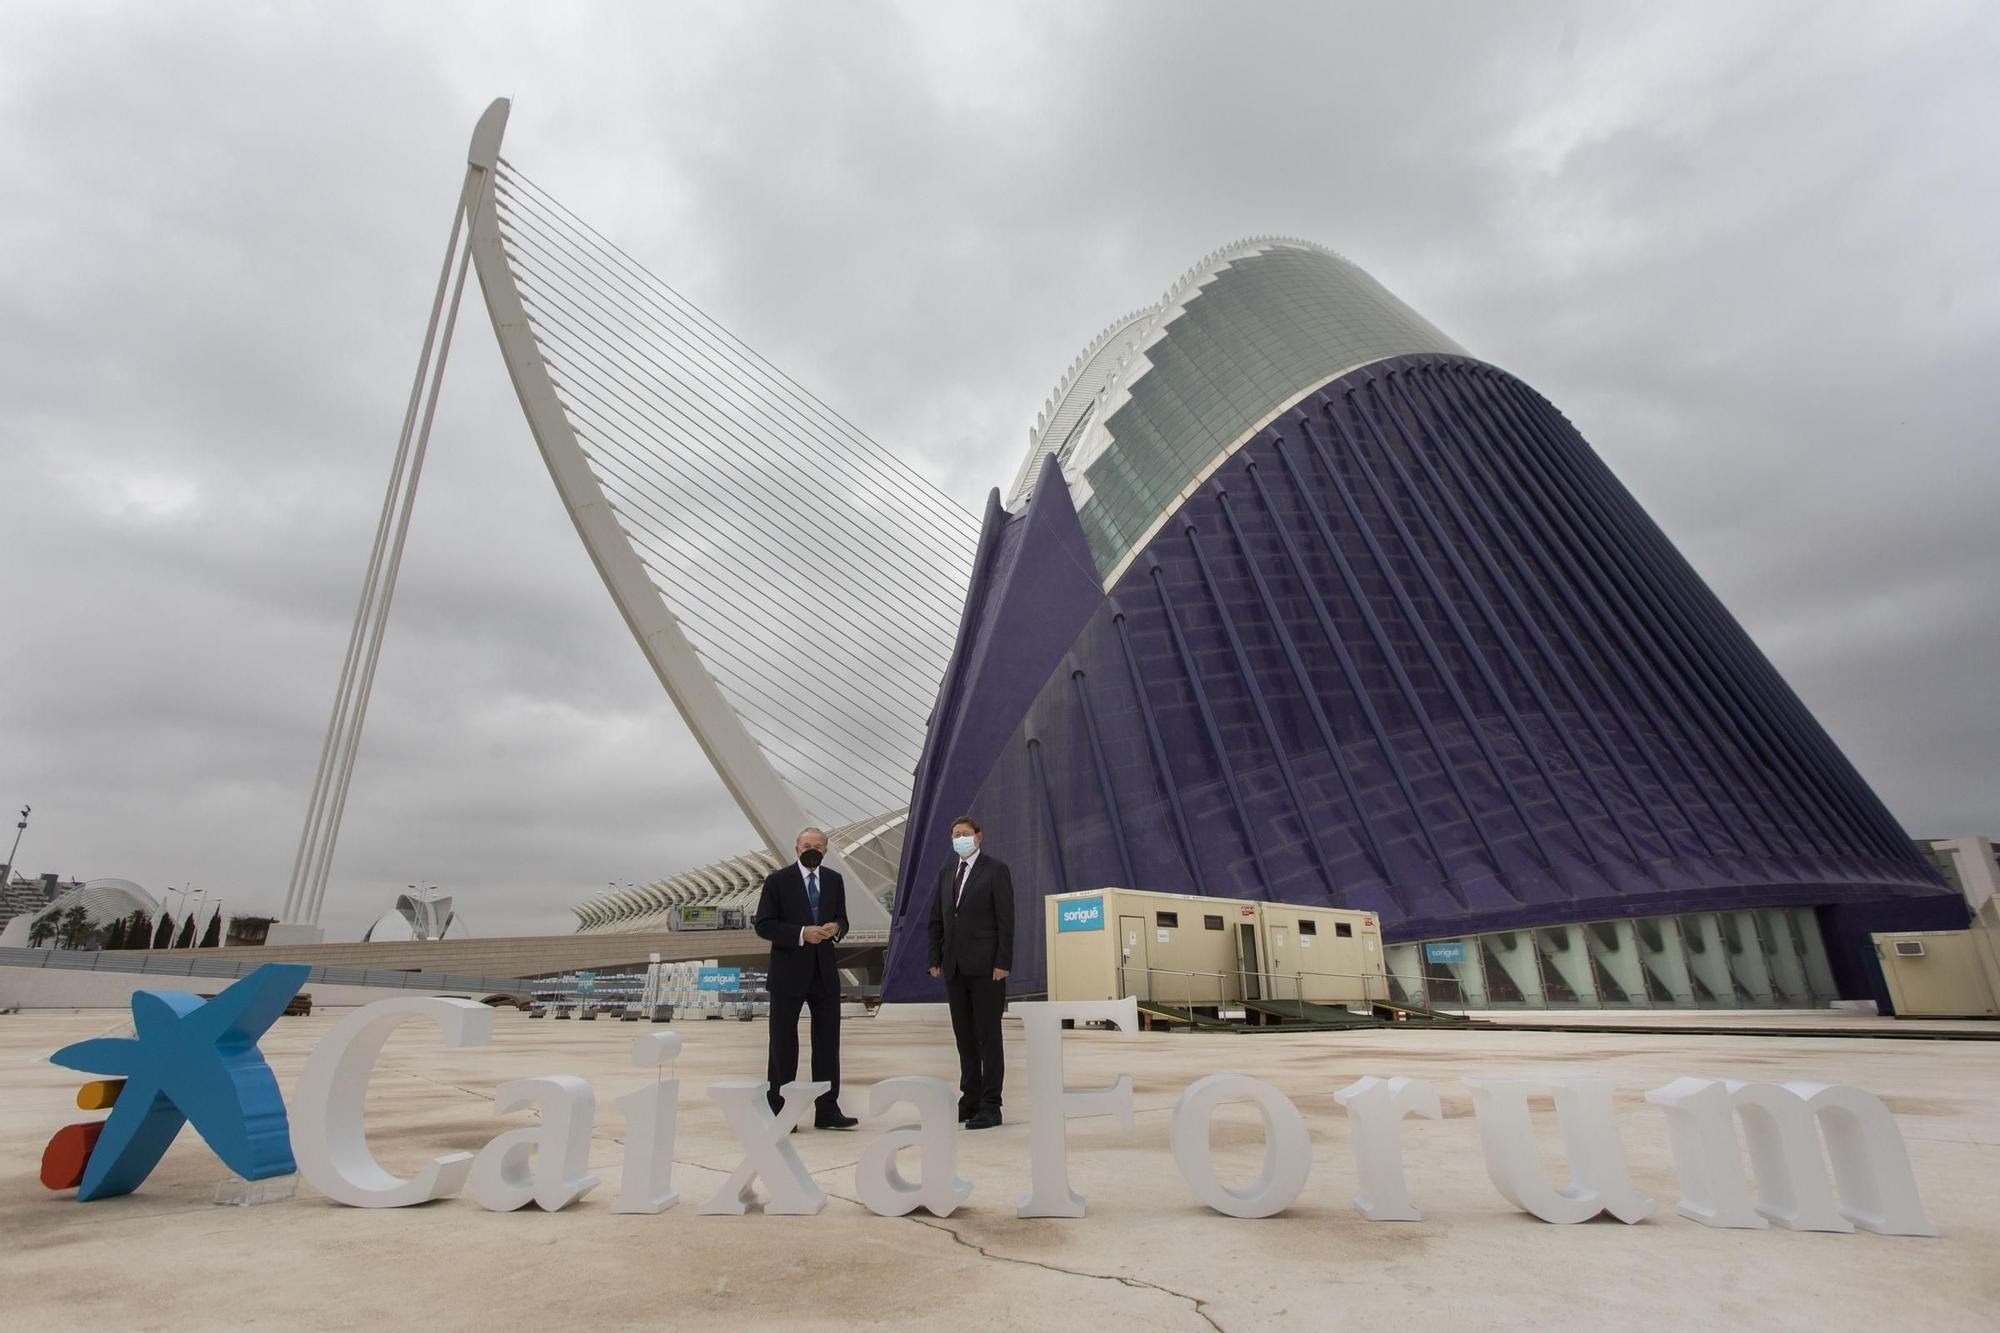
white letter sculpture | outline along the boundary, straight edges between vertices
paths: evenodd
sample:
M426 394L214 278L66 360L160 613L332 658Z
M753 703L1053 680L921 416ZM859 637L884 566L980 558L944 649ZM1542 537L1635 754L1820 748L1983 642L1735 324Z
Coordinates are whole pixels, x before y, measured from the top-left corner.
M436 1023L448 1048L490 1045L494 1010L476 1001L430 997L407 997L375 1001L344 1017L310 1053L291 1100L292 1143L297 1167L308 1183L335 1202L356 1207L402 1207L452 1195L463 1187L474 1157L466 1152L435 1157L414 1177L405 1180L387 1172L373 1158L366 1141L364 1107L370 1074L388 1036L401 1024L420 1019Z
M792 1129L798 1125L817 1097L830 1089L827 1082L790 1082L782 1087L782 1108L774 1118L767 1104L768 1082L729 1081L712 1084L707 1094L720 1108L745 1152L741 1163L722 1185L698 1210L703 1215L742 1215L754 1200L753 1183L761 1177L770 1193L763 1210L768 1215L815 1215L824 1207L826 1199L788 1139Z
M1745 1177L1736 1135L1735 1109L1721 1079L1684 1077L1646 1094L1647 1101L1664 1109L1682 1194L1677 1212L1710 1227L1761 1229L1769 1224L1755 1208Z
M649 1033L633 1039L632 1062L638 1066L657 1070L656 1083L623 1096L618 1101L627 1126L627 1149L619 1189L610 1211L616 1214L656 1214L673 1206L678 1199L672 1181L677 1118L678 1080L662 1077L681 1053L681 1037L675 1033Z
M1553 1224L1582 1223L1606 1211L1627 1224L1638 1223L1653 1212L1655 1204L1637 1193L1632 1185L1617 1131L1610 1080L1591 1078L1560 1079L1547 1086L1524 1080L1474 1078L1465 1080L1471 1089L1488 1173L1499 1192L1515 1206ZM1549 1185L1539 1164L1528 1104L1529 1095L1552 1091L1570 1165L1572 1184L1563 1188Z
M595 1108L594 1091L586 1081L573 1075L553 1075L509 1081L495 1089L495 1112L503 1115L535 1107L540 1123L500 1133L483 1148L473 1162L470 1179L471 1193L482 1207L495 1212L512 1212L532 1202L546 1212L557 1212L595 1188L600 1181L586 1172Z
M1199 1201L1223 1214L1240 1218L1263 1218L1281 1212L1295 1200L1306 1183L1311 1164L1311 1146L1305 1125L1295 1106L1270 1084L1238 1074L1222 1073L1203 1077L1188 1087L1177 1102L1171 1121L1170 1142L1177 1165ZM1234 1190L1222 1185L1214 1175L1209 1129L1216 1106L1225 1100L1246 1099L1255 1103L1262 1117L1266 1142L1262 1168L1255 1182L1246 1190Z
M1348 1114L1359 1187L1352 1199L1353 1206L1367 1221L1421 1220L1422 1215L1409 1195L1404 1169L1400 1133L1400 1120L1413 1114L1437 1121L1442 1115L1438 1091L1430 1083L1399 1076L1384 1080L1369 1075L1334 1094Z
M938 1078L906 1076L887 1079L873 1086L869 1100L870 1115L883 1115L896 1105L907 1102L918 1110L918 1123L888 1129L866 1148L856 1166L856 1188L863 1205L878 1216L903 1216L921 1206L937 1217L947 1217L972 1193L972 1185L956 1176L957 1125L955 1115L956 1093L950 1085ZM904 1149L917 1149L922 1173L920 1183L912 1184L897 1168L897 1154Z
M1923 1210L1902 1136L1881 1100L1856 1088L1803 1082L1780 1085L1685 1077L1647 1094L1647 1100L1665 1110L1683 1195L1677 1211L1708 1226L1762 1228L1770 1221L1791 1230L1851 1231L1856 1226L1882 1234L1937 1235ZM1759 1190L1754 1204L1744 1175L1734 1127L1740 1116ZM1819 1139L1823 1138L1840 1196L1837 1207L1822 1167Z
M1073 1089L1064 1085L1061 1042L1063 1020L1109 1022L1125 1037L1137 1029L1136 1001L1130 997L1113 1001L1027 1002L1011 1006L1021 1017L1026 1037L1030 1096L1031 1189L1016 1209L1019 1217L1083 1217L1085 1200L1068 1188L1065 1120L1100 1115L1115 1115L1127 1131L1134 1127L1130 1074L1122 1074L1109 1086Z

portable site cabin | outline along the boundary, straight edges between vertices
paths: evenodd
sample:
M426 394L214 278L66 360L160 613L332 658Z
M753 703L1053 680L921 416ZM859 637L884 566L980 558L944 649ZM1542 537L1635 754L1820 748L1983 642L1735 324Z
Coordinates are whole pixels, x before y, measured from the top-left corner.
M1330 1005L1357 1004L1388 998L1378 918L1371 912L1111 888L1048 896L1045 908L1049 998L1056 1000L1136 998L1186 1008L1214 1007L1246 1001L1302 1001Z
M1876 934L1871 937L1896 1016L1990 1017L2000 1013L2000 929L1976 925L1970 930Z

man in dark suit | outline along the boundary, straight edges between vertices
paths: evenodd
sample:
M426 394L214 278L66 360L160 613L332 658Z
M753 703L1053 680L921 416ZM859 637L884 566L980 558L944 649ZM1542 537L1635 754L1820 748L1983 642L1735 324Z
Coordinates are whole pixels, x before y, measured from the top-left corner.
M781 1088L796 1078L799 1052L798 1022L802 1006L811 1009L811 1079L830 1084L815 1104L814 1128L851 1130L859 1121L843 1114L838 1103L840 998L834 946L848 931L843 880L838 871L822 865L829 841L820 829L803 829L795 842L796 861L766 876L753 923L759 936L771 942L767 989L770 997L768 1100L774 1113L781 1109Z
M1012 967L1015 904L1010 872L1006 864L983 852L983 831L972 817L960 817L952 826L954 859L940 870L930 918L928 960L930 976L944 978L961 1069L959 1117L969 1130L1000 1125L1004 1076L1001 1019L1005 1004L1005 981Z

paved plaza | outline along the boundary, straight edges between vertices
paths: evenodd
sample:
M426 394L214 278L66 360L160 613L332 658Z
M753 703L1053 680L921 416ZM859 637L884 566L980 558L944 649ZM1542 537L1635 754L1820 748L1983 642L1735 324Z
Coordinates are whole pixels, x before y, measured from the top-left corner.
M611 1215L625 1131L614 1100L648 1078L628 1062L636 1024L536 1021L502 1010L491 1047L448 1051L425 1026L405 1027L385 1051L370 1092L371 1144L385 1167L406 1175L437 1152L474 1150L527 1116L494 1117L492 1090L509 1078L572 1072L595 1086L599 1111L591 1167L605 1183L563 1213L487 1213L465 1196L399 1211L334 1206L302 1184L295 1198L243 1209L209 1202L225 1168L187 1131L136 1195L80 1205L40 1187L35 1170L48 1135L73 1118L78 1075L46 1063L56 1046L126 1027L115 1010L0 1015L0 1206L11 1328L411 1327L454 1328L734 1327L1113 1328L1992 1328L2000 1293L2000 1043L1723 1035L1393 1030L1288 1035L1071 1033L1064 1044L1072 1086L1133 1074L1138 1126L1129 1133L1108 1119L1070 1123L1071 1185L1089 1199L1084 1220L1019 1220L1013 1213L1030 1168L1020 1024L1008 1022L1009 1124L962 1138L961 1173L976 1190L950 1219L873 1217L855 1199L853 1164L888 1120L865 1117L868 1085L895 1074L953 1075L956 1065L943 1015L850 1019L845 1025L846 1109L864 1117L858 1133L802 1133L792 1140L831 1199L819 1217L699 1217L694 1210L738 1162L734 1142L703 1090L712 1080L762 1076L763 1025L683 1021L676 1207L658 1216ZM1938 1239L1709 1230L1679 1216L1664 1119L1641 1095L1681 1075L1852 1083L1880 1095L1899 1119ZM1486 1179L1464 1076L1605 1075L1617 1083L1621 1132L1636 1184L1664 1206L1649 1222L1550 1226L1511 1209ZM1313 1138L1313 1174L1297 1204L1272 1220L1232 1220L1195 1204L1168 1151L1169 1113L1188 1082L1224 1069L1271 1081L1301 1108ZM1405 1123L1408 1176L1424 1222L1368 1224L1348 1206L1355 1175L1337 1089L1365 1074L1419 1076L1440 1085L1446 1119ZM262 1044L288 1096L307 1052L341 1014L282 1019ZM1250 1177L1262 1142L1251 1111L1226 1107L1213 1135L1224 1182ZM1808 1016L1706 1015L1722 1024L1887 1023ZM1538 1112L1547 1162L1561 1170L1552 1116Z

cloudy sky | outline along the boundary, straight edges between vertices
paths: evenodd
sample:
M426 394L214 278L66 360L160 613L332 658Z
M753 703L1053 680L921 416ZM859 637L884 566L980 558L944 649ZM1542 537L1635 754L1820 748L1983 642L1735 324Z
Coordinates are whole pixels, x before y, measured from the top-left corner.
M1526 378L1566 411L1704 574L1914 834L1996 833L1996 499L2000 494L1999 11L1987 4L851 5L98 5L9 2L0 24L0 803L34 805L22 867L207 889L234 909L279 908L473 122L492 96L514 97L508 157L968 507L1011 479L1037 408L1080 345L1213 248L1246 233L1296 233L1341 249L1475 353ZM745 849L754 841L636 650L557 502L475 299L450 366L324 919L350 939L408 882L443 885L481 933L570 928L569 903Z

